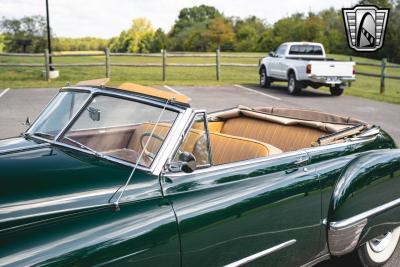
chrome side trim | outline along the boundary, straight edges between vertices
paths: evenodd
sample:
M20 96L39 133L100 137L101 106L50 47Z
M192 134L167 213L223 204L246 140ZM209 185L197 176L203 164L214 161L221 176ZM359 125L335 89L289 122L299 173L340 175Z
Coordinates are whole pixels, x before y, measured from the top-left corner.
M16 152L20 152L33 149L37 149L47 147L51 146L50 145L50 144L46 142L47 143L38 144L30 146L23 147L17 148L8 149L4 150L0 150L0 155L2 155Z
M372 209L347 219L336 222L331 222L329 225L330 229L337 230L343 229L353 225L360 221L369 217L380 213L384 211L400 204L400 198L397 199L392 201Z
M234 262L227 265L224 266L226 267L234 267L241 266L245 264L247 264L255 260L265 256L282 249L294 244L297 241L294 239L288 241L275 246L265 250L259 252L250 256L244 258L240 260Z
M367 219L363 219L355 224L349 226L345 228L335 229L328 229L328 242L329 250L332 255L339 256L346 254L354 250L358 244L361 233L367 223Z

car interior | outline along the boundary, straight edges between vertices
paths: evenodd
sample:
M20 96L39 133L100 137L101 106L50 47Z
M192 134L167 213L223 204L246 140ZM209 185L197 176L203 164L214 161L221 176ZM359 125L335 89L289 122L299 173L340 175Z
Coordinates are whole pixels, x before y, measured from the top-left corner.
M257 158L310 147L318 145L318 141L321 137L333 135L344 130L364 123L358 120L314 111L280 108L250 108L239 106L239 107L212 113L208 115L208 123L212 160L212 165L219 165ZM143 123L138 125L97 130L87 130L71 133L67 136L106 155L127 161L136 162L154 127L155 123ZM154 131L153 136L148 144L140 165L149 166L160 148L171 127L171 123L159 123ZM194 127L188 132L184 146L179 150L192 153L199 162L204 160L206 147L197 145L201 140L203 131Z

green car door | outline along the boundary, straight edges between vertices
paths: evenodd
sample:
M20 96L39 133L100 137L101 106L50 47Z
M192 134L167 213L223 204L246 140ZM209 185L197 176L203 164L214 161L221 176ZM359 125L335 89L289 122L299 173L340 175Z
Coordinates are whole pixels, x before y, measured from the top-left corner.
M164 196L171 202L177 217L181 239L182 266L219 266L231 264L235 266L245 263L267 264L269 266L289 266L302 264L312 259L320 250L321 220L321 203L318 179L314 167L307 165L308 159L307 153L297 151L256 159L214 166L203 163L198 169L191 173L177 172L167 172L160 178ZM186 145L182 145L177 153L183 153L182 149ZM208 153L206 145L203 155Z

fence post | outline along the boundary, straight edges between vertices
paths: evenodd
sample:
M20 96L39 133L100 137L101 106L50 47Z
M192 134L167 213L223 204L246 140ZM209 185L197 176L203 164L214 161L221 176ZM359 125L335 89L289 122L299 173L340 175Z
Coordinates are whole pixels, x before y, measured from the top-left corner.
M46 48L44 53L45 67L45 80L50 81L50 71L49 54L49 50L47 49Z
M167 52L165 48L163 49L162 50L162 80L165 81L166 81L166 66L167 56Z
M352 84L350 80L348 83L348 87L351 87ZM350 56L349 59L350 62L354 61L353 60L352 56Z
M380 94L384 94L385 90L385 82L386 70L386 66L387 60L386 58L382 58L381 65L381 75L380 90Z
M217 81L220 81L220 49L219 47L216 51L216 75Z
M108 47L106 48L105 49L105 57L106 73L106 78L110 78L110 51Z

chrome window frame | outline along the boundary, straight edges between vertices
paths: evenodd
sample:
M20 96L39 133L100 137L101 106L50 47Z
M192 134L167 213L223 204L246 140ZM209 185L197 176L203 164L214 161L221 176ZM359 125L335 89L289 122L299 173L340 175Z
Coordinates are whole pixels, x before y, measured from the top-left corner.
M178 137L178 141L173 148L172 153L171 152L167 158L166 164L167 164L171 163L175 156L178 151L179 147L181 146L185 139L189 131L193 125L194 124L196 115L203 113L204 115L205 120L204 121L205 125L205 129L207 137L207 146L208 152L209 164L200 166L199 170L200 169L203 169L208 168L212 166L212 160L211 145L209 133L208 122L208 118L206 110L202 109L200 110L196 110L192 111L189 118L188 117L188 122L186 123L181 135Z
M124 91L111 88L103 88L79 86L73 87L64 87L59 90L59 92L72 91L80 91L89 93L88 97L84 102L82 106L76 114L69 120L56 137L52 140L37 136L32 135L31 138L43 141L53 145L64 147L79 151L90 155L97 156L97 154L91 151L87 150L61 142L60 139L65 133L70 128L94 97L101 95L129 100L151 105L162 109L166 102L158 101L152 98L136 94L128 91ZM145 171L157 176L160 174L165 162L166 158L165 154L169 155L171 144L175 144L174 139L183 127L187 121L187 119L193 111L190 107L181 107L170 104L167 104L166 109L172 111L177 112L177 116L155 159L149 167L139 166L136 168ZM133 168L136 164L105 155L103 154L101 158L129 167ZM35 124L44 111L50 104L58 94L57 93L46 106L25 133Z

